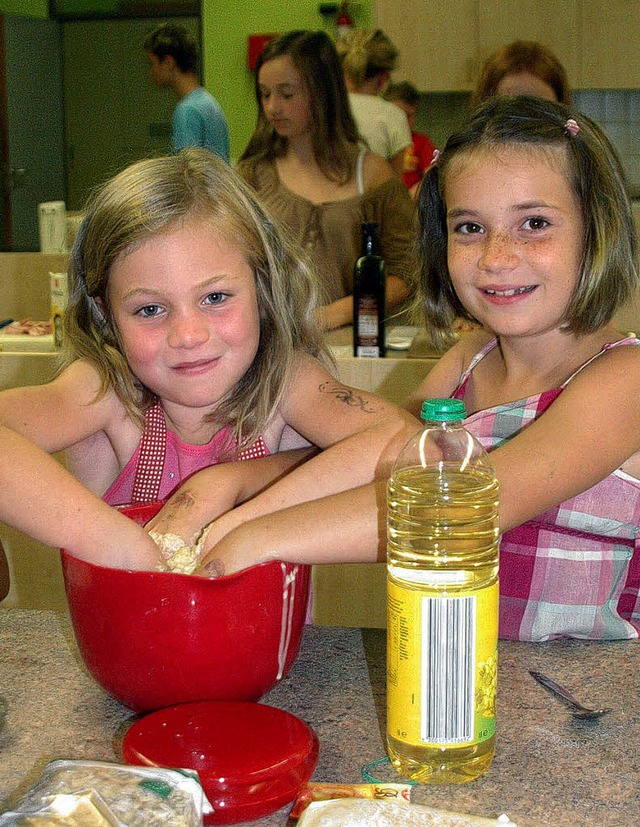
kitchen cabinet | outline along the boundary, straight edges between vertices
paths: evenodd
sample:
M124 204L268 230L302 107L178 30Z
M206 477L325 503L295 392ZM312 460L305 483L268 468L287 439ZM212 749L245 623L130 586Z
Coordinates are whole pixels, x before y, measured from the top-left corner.
M580 68L578 10L582 5L578 0L545 0L532 4L526 0L511 0L492 2L481 0L478 4L479 55L478 74L485 59L496 49L517 39L539 41L548 47L562 63L567 73L571 87L576 85Z
M422 91L468 90L473 86L474 66L479 44L477 0L449 0L445 4L438 0L377 0L375 12L377 16L377 25L385 31L400 51L399 68L393 78L410 80Z
M566 68L571 85L576 87L581 63L579 44L580 20L579 11L584 5L576 0L541 0L533 5L527 0L448 0L447 4L436 0L377 0L375 10L377 25L385 31L400 50L400 66L393 78L410 80L422 91L431 92L454 91L472 91L485 59L495 49L516 39L538 40L546 44L557 56Z
M637 41L640 30L640 3L623 0L589 0L580 5L580 45L581 69L576 88L595 89L631 89L640 87L640 52Z

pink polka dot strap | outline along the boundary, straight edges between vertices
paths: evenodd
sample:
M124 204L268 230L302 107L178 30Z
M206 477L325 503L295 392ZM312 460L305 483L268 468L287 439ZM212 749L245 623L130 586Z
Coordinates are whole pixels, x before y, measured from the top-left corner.
M133 483L131 502L154 502L158 500L164 472L167 452L167 432L165 416L160 403L156 403L145 411L145 419L140 446L140 450ZM262 437L259 437L254 444L240 452L235 458L228 458L242 461L269 456L270 452ZM212 457L209 464L214 461ZM174 482L179 483L180 479Z
M239 453L237 459L240 460L246 460L269 456L270 453L261 435L253 445Z
M154 502L158 499L165 461L167 434L164 413L160 404L156 403L145 412L145 421L140 446L140 452L134 479L131 500L133 502Z

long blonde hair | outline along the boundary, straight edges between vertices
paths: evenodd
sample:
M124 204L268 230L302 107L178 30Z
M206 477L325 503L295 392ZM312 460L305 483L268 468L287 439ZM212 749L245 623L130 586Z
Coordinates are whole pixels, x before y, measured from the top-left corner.
M144 160L131 165L101 187L90 200L71 255L69 265L70 299L65 318L66 364L81 357L93 365L102 379L101 395L112 388L132 417L141 423L144 412L156 398L130 371L119 332L110 313L107 288L110 270L116 260L147 239L167 231L195 216L204 218L235 243L240 244L255 275L260 324L259 348L250 368L216 410L215 419L231 425L239 448L255 441L275 414L292 374L295 353L298 349L328 359L320 331L313 322L316 298L311 275L246 183L226 164L204 149L190 148L172 156Z

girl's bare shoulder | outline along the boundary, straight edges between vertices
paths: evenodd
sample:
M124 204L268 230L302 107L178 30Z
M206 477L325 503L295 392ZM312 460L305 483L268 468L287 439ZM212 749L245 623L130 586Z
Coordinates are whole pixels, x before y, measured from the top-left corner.
M52 381L41 385L11 389L0 394L0 421L27 437L49 452L62 450L86 439L101 431L116 433L119 428L126 427L127 417L124 407L112 390L101 393L101 382L97 371L87 363L79 360L74 362Z
M6 408L5 401L11 398L18 397L24 398L27 410L36 408L49 404L52 413L59 409L86 408L90 406L100 394L101 384L98 372L88 363L81 360L76 360L64 369L50 381L39 385L25 386L6 390L0 394L0 408Z
M100 375L95 367L83 359L78 359L62 371L51 384L53 390L58 394L64 395L68 402L80 407L100 410L105 414L112 413L118 415L124 410L124 406L113 389L108 387L105 389Z
M640 409L640 342L634 340L627 343L606 347L582 369L577 373L567 386L567 390L572 389L575 393L590 394L601 391L602 395L615 389L629 398L631 404L636 403Z
M466 368L471 360L488 344L495 339L494 334L486 329L476 326L465 332L460 335L458 340L454 346L466 361L463 368Z
M477 328L461 335L456 343L440 357L439 364L455 384L453 390L457 384L461 376L468 367L476 355L486 347L495 337L489 332L481 328Z
M465 334L448 350L443 354L431 368L422 382L408 398L404 406L416 416L419 411L423 400L429 398L447 398L455 391L463 374L476 354L493 338L489 332L479 329Z
M317 357L303 350L299 349L295 353L293 361L292 374L291 382L289 387L291 392L295 394L307 390L312 393L317 392L318 388L321 383L333 378L331 373L327 366Z

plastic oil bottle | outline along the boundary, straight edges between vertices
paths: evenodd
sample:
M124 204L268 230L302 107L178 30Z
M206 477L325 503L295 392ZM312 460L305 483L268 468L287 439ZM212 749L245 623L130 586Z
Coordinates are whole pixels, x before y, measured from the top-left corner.
M498 617L498 485L487 454L478 441L461 426L466 414L463 401L453 399L435 399L424 402L421 414L425 428L401 452L388 483L388 540L387 747L392 764L402 774L424 783L453 783L473 780L489 768L494 752Z

